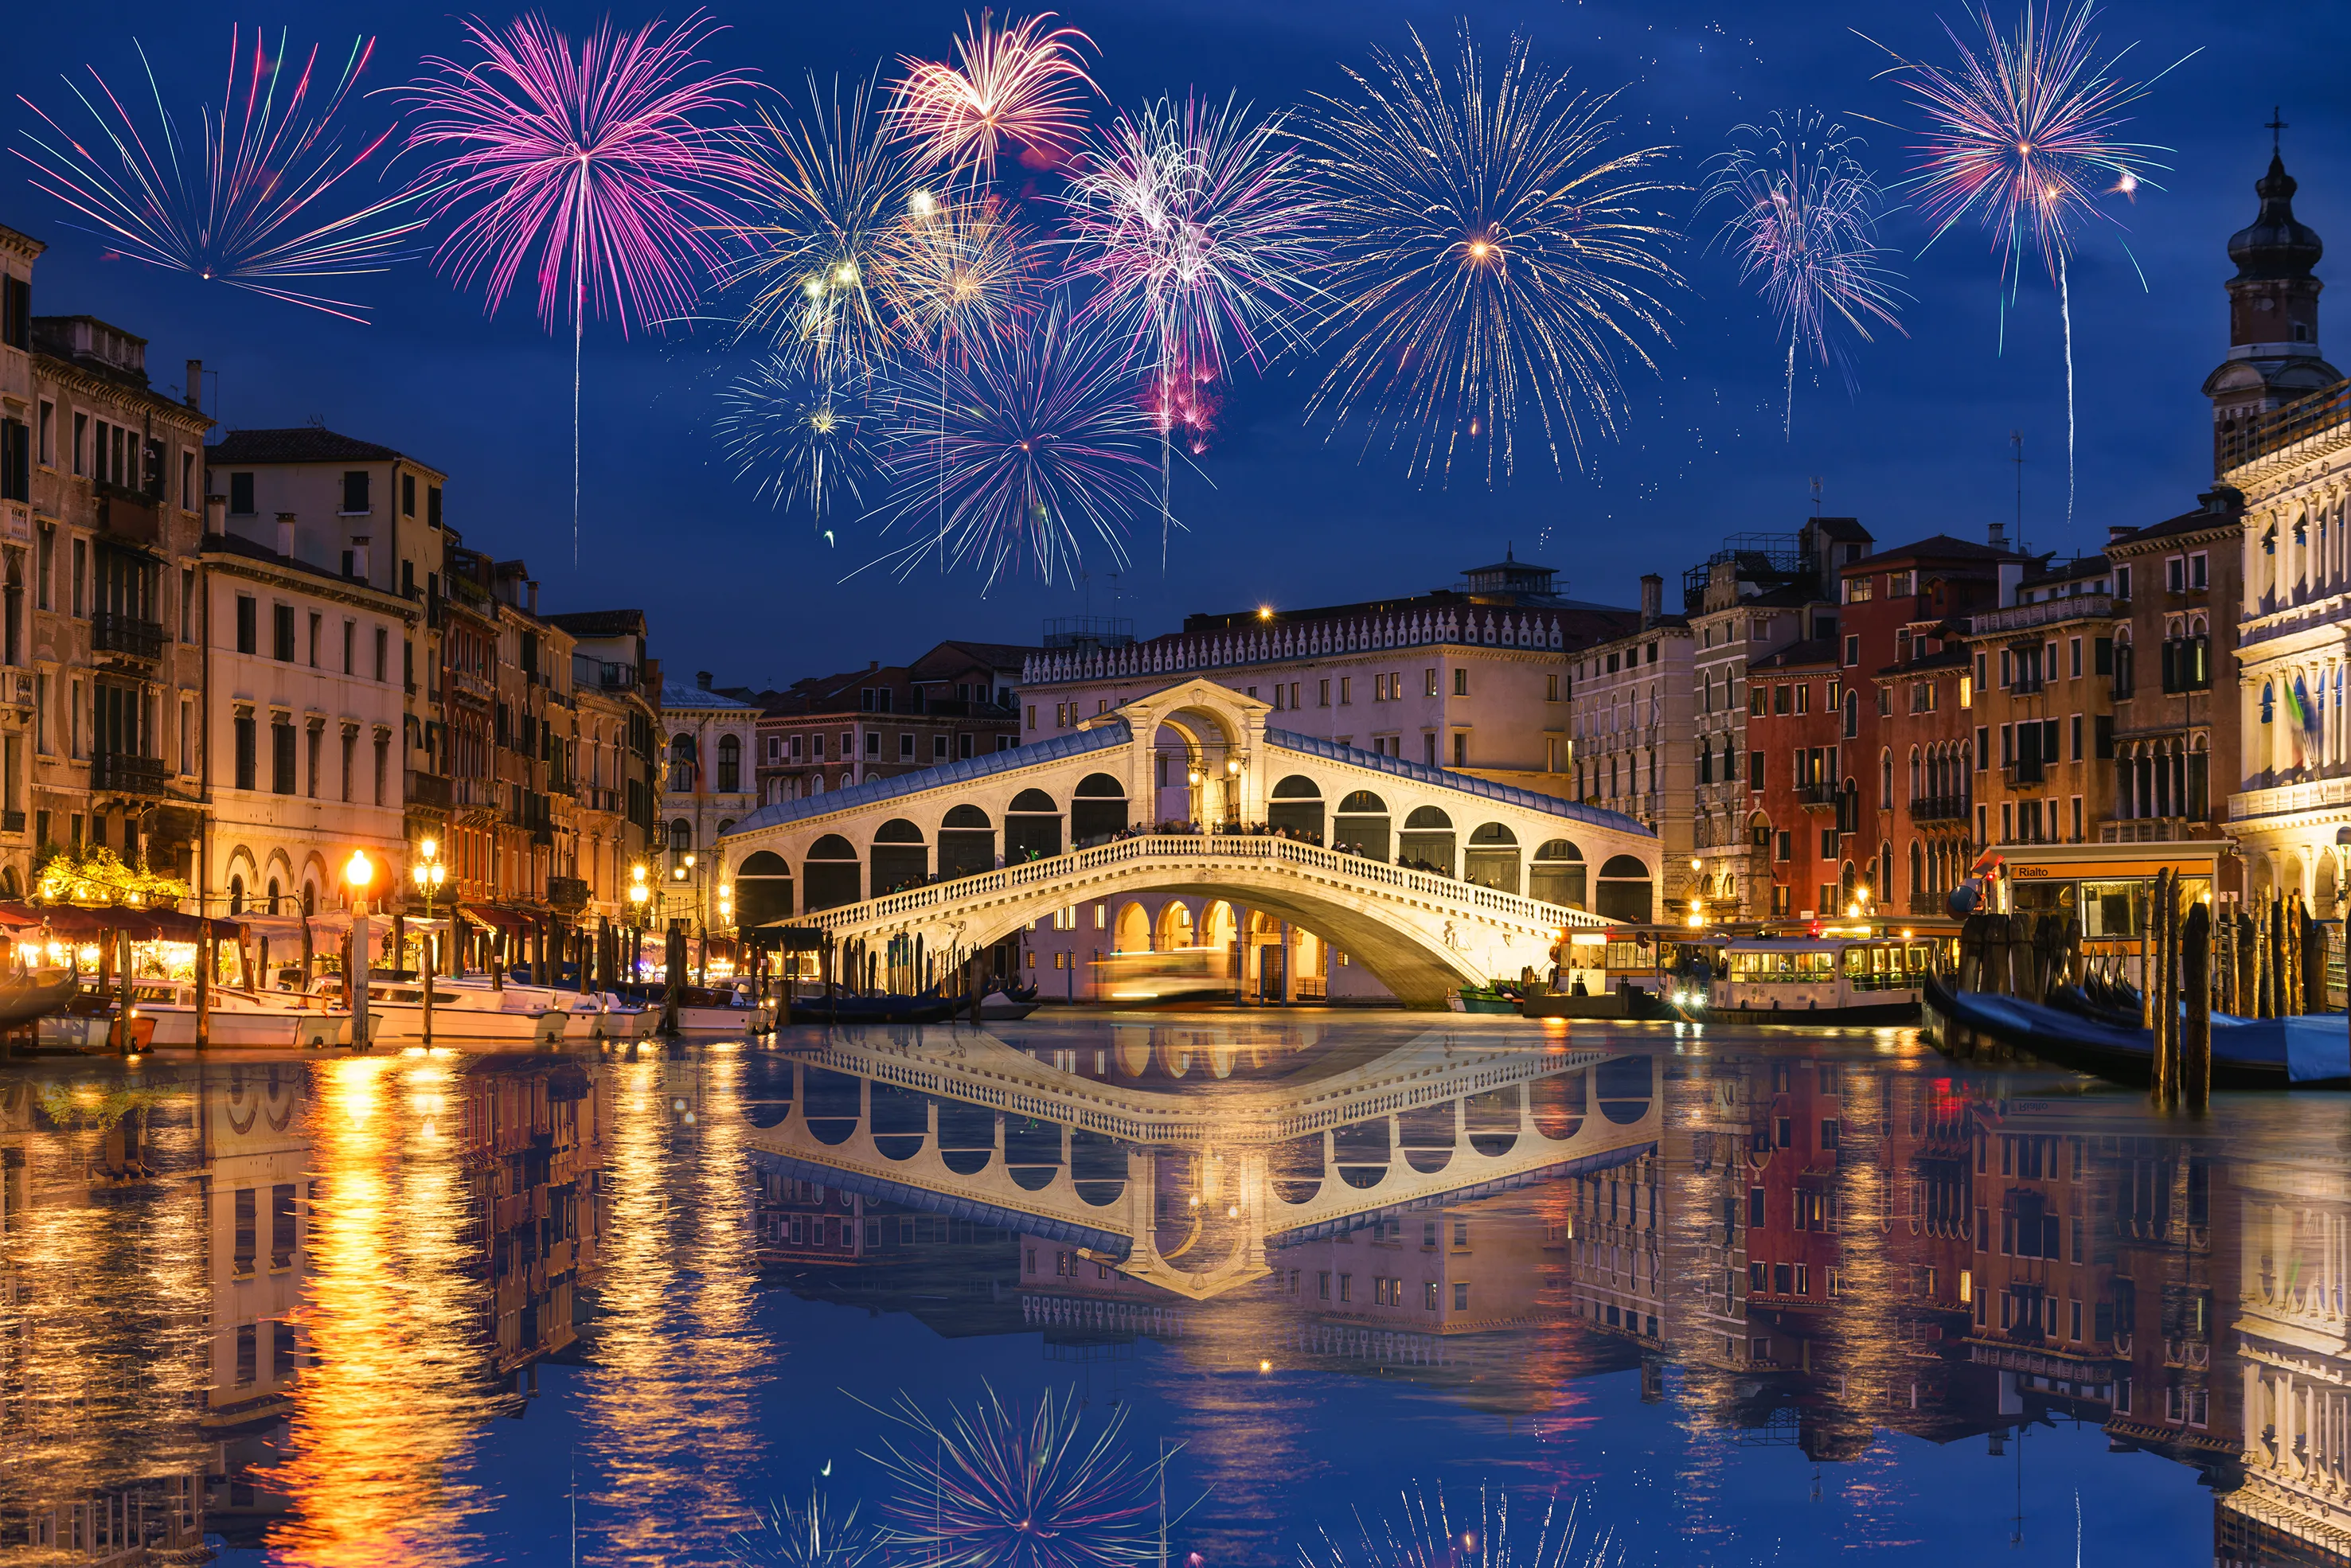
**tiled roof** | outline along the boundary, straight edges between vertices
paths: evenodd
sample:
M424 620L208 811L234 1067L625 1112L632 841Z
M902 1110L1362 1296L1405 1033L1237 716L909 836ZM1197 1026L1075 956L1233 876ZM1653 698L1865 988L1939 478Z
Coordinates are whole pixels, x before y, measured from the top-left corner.
M307 426L285 429L231 430L223 440L206 449L206 462L211 465L259 464L396 460L403 455L393 449L317 427Z
M2109 539L2105 548L2110 551L2202 531L2235 529L2241 525L2241 512L2233 510L2216 511L2199 507L2196 510Z
M2017 552L1939 534L1895 548L1878 551L1839 568L1841 572L1878 569L1906 558L1919 557L1964 559L1993 563L2008 561L2026 562L2031 559Z
M912 667L918 670L945 661L943 656L952 652L1000 669L1018 670L1025 660L1045 651L1040 647L974 641L950 640L941 643L917 659Z
M1751 662L1750 670L1763 671L1835 663L1840 653L1834 639L1811 639L1792 643L1770 655Z
M771 828L1007 772L1123 746L1133 738L1125 719L1114 719L1099 727L984 756L956 761L819 796L765 806L737 823L734 835Z
M613 636L641 634L647 629L643 611L632 609L599 611L564 612L543 617L548 623L578 636Z
M1637 834L1648 834L1652 831L1630 816L1438 768L1292 732L1268 729L1265 737L1270 745L1427 785L1473 794L1523 809Z
M751 705L687 683L664 682L660 692L659 706L664 712L682 711L739 710L747 713L754 711Z

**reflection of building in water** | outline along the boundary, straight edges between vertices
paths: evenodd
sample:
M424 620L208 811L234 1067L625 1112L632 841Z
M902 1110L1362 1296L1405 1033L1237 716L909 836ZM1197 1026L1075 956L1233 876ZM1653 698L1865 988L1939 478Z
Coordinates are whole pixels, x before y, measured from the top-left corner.
M2214 1261L2228 1255L2213 1231L2228 1175L2204 1138L2177 1135L2129 1099L2011 1099L1979 1109L1974 1146L1971 1241L1977 1278L1968 1343L1970 1364L1994 1373L2003 1412L2049 1407L2105 1426L2111 1438L2198 1467L2217 1488L2234 1484L2241 1431L2240 1392L2224 1374L2229 1328L2216 1301Z
M121 1565L203 1562L204 1451L199 1427L204 1326L202 1203L186 1176L194 1163L186 1096L168 1076L131 1069L92 1082L0 1079L0 1559Z
M569 1061L505 1057L472 1058L448 1088L451 1103L426 1107L446 1135L461 1140L485 1248L496 1368L502 1375L572 1344L583 1312L577 1293L581 1276L594 1270L601 1228L598 1195L611 1114L610 1078Z
M310 1170L308 1066L298 1062L219 1065L202 1062L193 1071L203 1162L198 1183L206 1212L206 1274L212 1296L204 1430L219 1445L210 1504L212 1527L234 1545L258 1547L266 1520L283 1508L283 1500L255 1482L254 1473L273 1464L290 1392L300 1375L303 1281L307 1264Z
M2234 1170L2236 1280L2220 1292L2235 1309L2234 1347L2241 1377L2244 1484L2217 1500L2214 1556L2222 1564L2309 1563L2338 1568L2351 1559L2351 1174L2340 1154L2330 1159L2252 1158Z

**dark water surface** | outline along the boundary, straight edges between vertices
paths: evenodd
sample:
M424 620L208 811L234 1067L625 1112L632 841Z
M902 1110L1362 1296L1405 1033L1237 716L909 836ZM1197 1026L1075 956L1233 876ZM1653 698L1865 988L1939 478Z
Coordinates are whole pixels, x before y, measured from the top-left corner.
M767 1562L838 1561L839 1520L953 1534L956 1442L887 1415L903 1395L942 1424L993 1396L1022 1425L997 1458L1034 1458L1030 1416L1050 1397L1087 1448L1117 1425L1084 1499L1015 1561L1080 1562L1091 1530L1155 1562L1163 1479L1171 1563L1256 1564L1805 1563L1833 1552L1954 1563L2007 1552L2110 1563L2337 1563L2351 1536L2351 1129L2341 1097L2224 1097L2205 1120L2154 1115L2138 1096L2055 1073L1964 1070L1900 1031L1674 1031L1429 1015L1041 1015L1024 1023L531 1055L428 1053L0 1063L0 1563L720 1563L748 1531ZM833 1517L822 1552L788 1553L761 1516L814 1494ZM937 1550L904 1542L874 1562L930 1562Z

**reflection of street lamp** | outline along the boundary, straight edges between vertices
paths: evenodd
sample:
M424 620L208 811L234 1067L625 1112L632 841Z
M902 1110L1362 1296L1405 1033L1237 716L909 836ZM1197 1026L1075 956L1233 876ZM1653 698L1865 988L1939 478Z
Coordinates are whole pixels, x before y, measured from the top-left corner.
M1702 860L1693 855L1688 863L1691 874L1687 926L1693 930L1702 930L1706 923L1707 902L1702 874Z
M370 1044L368 1022L370 939L368 931L366 894L375 871L363 851L355 850L345 868L345 883L354 891L352 947L354 971L351 980L353 1044L363 1050Z
M437 857L437 841L428 837L418 843L420 858L412 867L412 877L423 898L425 905L425 919L433 919L433 903L435 893L445 881L446 869Z

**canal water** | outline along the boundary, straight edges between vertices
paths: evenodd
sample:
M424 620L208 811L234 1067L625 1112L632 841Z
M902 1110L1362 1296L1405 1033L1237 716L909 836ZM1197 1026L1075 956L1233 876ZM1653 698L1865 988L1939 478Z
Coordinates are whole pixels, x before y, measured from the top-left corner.
M1445 1015L1067 1014L976 1029L847 1031L527 1055L465 1051L0 1063L0 1563L1160 1563L1203 1564L1739 1564L1840 1560L2339 1563L2351 1537L2351 1145L2339 1100L2230 1097L2191 1120L2064 1073L1963 1068L1902 1031L1734 1030L1450 1017Z

